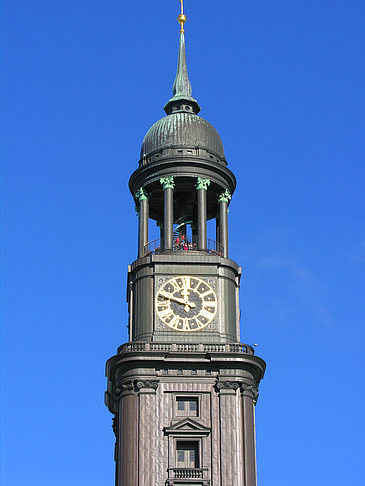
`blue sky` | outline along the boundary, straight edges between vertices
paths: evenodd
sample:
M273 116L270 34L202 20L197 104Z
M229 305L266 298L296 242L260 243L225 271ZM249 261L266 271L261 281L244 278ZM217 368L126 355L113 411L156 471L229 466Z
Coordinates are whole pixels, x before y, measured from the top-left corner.
M2 486L94 486L114 484L112 417L103 404L105 362L127 338L126 272L137 251L137 221L127 182L138 161L141 142L147 129L164 114L162 108L171 93L176 68L178 39L178 0L124 2L115 0L3 0L2 5L3 40L2 133L3 244L2 249L3 284L2 411ZM269 364L256 409L258 478L260 486L359 486L364 484L364 284L365 250L364 207L364 42L365 3L359 0L235 1L186 0L186 39L189 74L194 94L202 108L201 115L214 125L222 137L228 161L238 180L229 215L231 256L243 266L241 297L243 343L258 343L257 352Z

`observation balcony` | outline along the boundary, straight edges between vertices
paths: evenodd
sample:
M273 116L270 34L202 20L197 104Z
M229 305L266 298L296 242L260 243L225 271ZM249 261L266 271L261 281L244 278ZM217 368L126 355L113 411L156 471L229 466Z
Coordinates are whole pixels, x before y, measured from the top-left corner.
M224 246L218 242L211 239L207 239L207 248L204 250L199 250L198 245L197 236L192 236L188 237L184 236L182 237L177 237L173 239L172 251L176 252L195 251L203 251L213 255L224 256ZM162 242L160 238L158 238L147 243L144 247L144 256L151 254L158 254L164 251Z
M179 479L187 479L192 480L197 479L204 480L208 480L208 468L168 468L168 480Z
M189 343L169 343L147 342L139 342L129 342L122 345L118 348L118 354L121 354L137 352L177 352L208 353L239 353L243 354L254 355L254 348L249 345L240 343L211 343L207 344Z

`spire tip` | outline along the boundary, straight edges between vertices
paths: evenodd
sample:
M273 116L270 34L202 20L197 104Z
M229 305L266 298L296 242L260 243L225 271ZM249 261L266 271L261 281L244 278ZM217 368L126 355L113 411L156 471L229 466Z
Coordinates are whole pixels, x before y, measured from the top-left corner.
M184 13L184 9L183 0L180 0L181 6L181 12L177 19L180 25L180 33L184 33L184 25L187 19L186 15Z
M185 110L190 112L196 114L200 111L200 107L197 101L191 96L192 90L188 76L186 60L185 46L184 25L187 19L184 13L183 0L179 0L181 5L181 12L177 18L181 26L180 31L179 49L177 71L173 87L173 97L165 104L164 109L168 115L174 112Z

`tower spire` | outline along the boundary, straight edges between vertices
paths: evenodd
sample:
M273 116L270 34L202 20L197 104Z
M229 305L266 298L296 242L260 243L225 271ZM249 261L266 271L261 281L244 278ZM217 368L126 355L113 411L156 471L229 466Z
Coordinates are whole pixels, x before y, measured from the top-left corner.
M180 0L181 6L181 12L177 18L180 25L180 36L177 71L173 87L173 96L167 103L164 108L164 109L168 115L173 111L180 111L175 102L185 103L193 109L194 113L198 113L200 111L200 107L197 101L191 96L192 92L191 84L188 75L186 59L184 25L187 19L184 10L183 0Z

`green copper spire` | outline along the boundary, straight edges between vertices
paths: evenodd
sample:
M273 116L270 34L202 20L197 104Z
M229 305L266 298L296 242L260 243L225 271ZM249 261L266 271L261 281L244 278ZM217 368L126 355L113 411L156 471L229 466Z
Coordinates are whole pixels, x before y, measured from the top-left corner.
M173 87L173 96L166 104L164 109L168 115L174 111L189 111L182 105L186 104L194 113L198 113L200 111L200 107L197 101L191 96L192 90L188 75L186 59L185 41L184 30L184 24L186 20L186 16L183 12L183 4L182 5L181 14L177 17L180 24L180 37L178 58L177 71Z
M184 32L181 32L180 35L179 51L178 58L178 63L176 76L173 87L173 93L174 97L186 97L191 98L192 88L189 80L186 61L185 40Z

